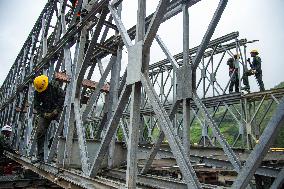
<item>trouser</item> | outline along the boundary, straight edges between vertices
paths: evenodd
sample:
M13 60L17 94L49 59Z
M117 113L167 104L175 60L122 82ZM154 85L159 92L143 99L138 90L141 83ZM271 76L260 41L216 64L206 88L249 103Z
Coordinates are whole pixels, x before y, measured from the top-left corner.
M44 157L44 147L45 137L48 130L48 128L52 120L53 119L47 119L41 116L38 116L36 122L36 133L37 145L37 154L38 158L43 159Z
M38 158L43 159L44 157L44 144L46 135L50 124L52 120L54 120L58 121L58 117L50 119L45 118L42 116L38 116L36 122L36 130L37 148L37 154Z
M253 75L251 71L252 70L249 70L245 72L244 73L242 78L245 89L249 90L250 88L248 77L249 76Z
M262 73L260 72L261 73L257 73L256 72L255 77L258 83L260 90L260 91L264 91L265 90L264 85L262 78Z
M239 92L239 78L237 73L233 73L235 74L231 77L231 81L229 87L229 91L230 93L233 92L234 85L235 87L235 92Z
M0 156L3 155L4 150L9 152L13 152L13 150L10 143L9 139L5 138L1 139L0 140L1 140L0 143Z
M9 140L9 138L6 139L4 145L5 143L5 148L3 149L9 152L13 152L14 151Z
M262 72L260 71L258 71L254 74L260 89L260 91L264 91L265 90L264 85L262 78ZM249 84L248 77L249 76L253 75L250 69L249 71L245 72L242 79L243 79L243 84L246 86L244 87L248 89L250 88Z

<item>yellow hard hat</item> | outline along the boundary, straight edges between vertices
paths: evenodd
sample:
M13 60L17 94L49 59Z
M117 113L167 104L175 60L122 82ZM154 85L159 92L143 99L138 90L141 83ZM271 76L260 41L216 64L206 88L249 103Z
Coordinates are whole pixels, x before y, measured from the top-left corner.
M45 75L41 75L37 77L34 79L34 86L36 91L40 93L46 90L48 86L48 77Z
M235 59L239 59L240 58L240 54L235 54L234 57Z
M254 49L253 50L252 49L250 53L254 53L259 54L258 50Z

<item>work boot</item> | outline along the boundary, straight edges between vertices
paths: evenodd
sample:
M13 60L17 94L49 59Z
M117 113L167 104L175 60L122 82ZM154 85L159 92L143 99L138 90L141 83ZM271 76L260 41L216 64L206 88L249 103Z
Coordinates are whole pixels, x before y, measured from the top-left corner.
M259 86L260 90L260 92L266 91L265 90L264 85L262 81L261 82Z
M262 92L266 90L264 88L260 88L260 92Z
M42 160L37 158L37 159L32 160L31 163L34 164L41 162Z
M248 92L249 94L250 90L250 87L249 86L245 86L240 88L242 89L240 90L244 90Z
M37 159L32 160L31 163L33 164L40 163L44 163L44 156L43 155L39 155L38 154Z

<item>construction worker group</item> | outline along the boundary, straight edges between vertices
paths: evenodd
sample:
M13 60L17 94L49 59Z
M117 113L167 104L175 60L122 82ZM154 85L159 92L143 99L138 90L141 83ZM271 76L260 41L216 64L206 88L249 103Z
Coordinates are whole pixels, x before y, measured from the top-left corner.
M252 50L250 53L252 60L252 62L248 57L247 61L250 66L251 69L247 69L244 65L244 68L242 80L244 85L245 86L240 89L250 92L250 87L248 77L254 75L259 86L260 91L264 91L265 89L264 84L262 78L262 74L261 63L262 63L261 59L258 55L260 53L256 50ZM239 55L234 55L234 56L230 58L227 60L227 64L229 67L230 84L229 85L229 93L233 93L233 88L235 88L235 92L240 92L239 83L240 83L239 76Z

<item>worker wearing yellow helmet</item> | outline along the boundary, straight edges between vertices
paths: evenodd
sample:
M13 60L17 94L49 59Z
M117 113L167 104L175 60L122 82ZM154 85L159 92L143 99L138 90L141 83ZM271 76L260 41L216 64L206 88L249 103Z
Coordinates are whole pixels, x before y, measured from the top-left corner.
M262 62L260 57L257 55L259 54L258 50L254 49L255 50L251 50L250 54L253 59L250 65L251 67L255 72L255 74L254 74L259 86L260 90L260 91L264 91L265 90L264 85L262 78L262 74L261 63Z
M254 49L252 50L251 50L250 54L253 54L258 55L258 53L259 55L258 50Z
M44 75L41 75L37 77L34 79L34 86L36 91L40 93L46 90L48 86L48 77Z
M44 145L45 137L48 128L52 120L58 121L60 113L63 108L65 96L64 92L59 85L54 81L49 82L48 76L44 75L39 75L34 80L34 86L35 90L34 95L34 108L37 112L36 126L37 140L37 147L38 149L37 160L33 161L33 163L40 162L38 161L43 161L44 157Z
M244 74L243 78L243 82L245 86L245 88L248 88L249 90L248 76L253 75L255 75L255 77L259 86L261 92L265 90L264 84L262 78L262 74L261 63L262 61L260 57L258 56L259 54L258 50L254 49L250 51L250 54L253 60L252 59L252 63L249 57L248 60L247 60L251 68L251 70L249 70Z

